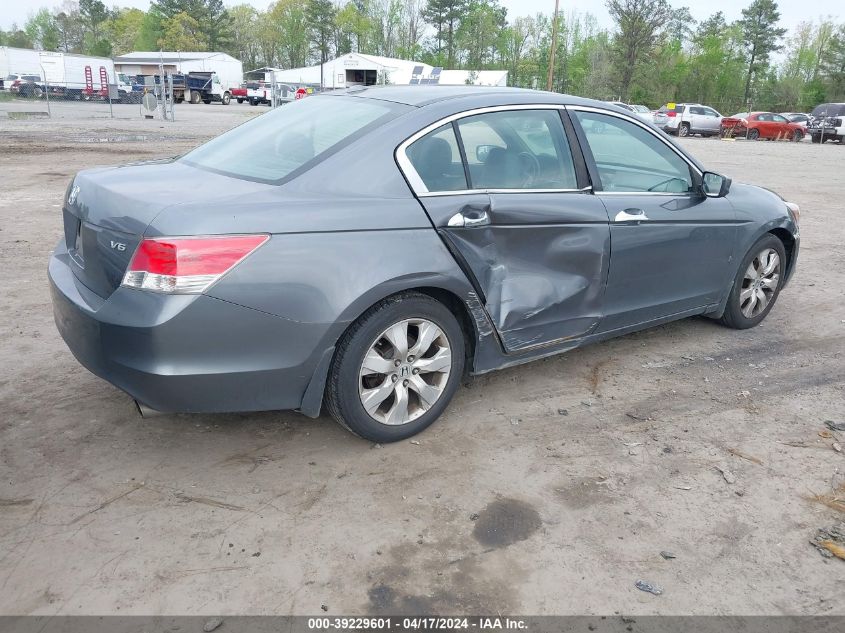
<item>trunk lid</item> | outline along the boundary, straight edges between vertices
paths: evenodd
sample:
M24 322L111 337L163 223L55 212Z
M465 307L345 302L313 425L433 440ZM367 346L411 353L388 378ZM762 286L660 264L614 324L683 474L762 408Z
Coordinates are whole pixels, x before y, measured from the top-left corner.
M106 299L119 285L137 247L153 219L167 208L188 202L214 205L222 199L251 192L265 186L204 171L170 159L114 167L86 170L77 175L63 206L64 234L75 276L88 288Z

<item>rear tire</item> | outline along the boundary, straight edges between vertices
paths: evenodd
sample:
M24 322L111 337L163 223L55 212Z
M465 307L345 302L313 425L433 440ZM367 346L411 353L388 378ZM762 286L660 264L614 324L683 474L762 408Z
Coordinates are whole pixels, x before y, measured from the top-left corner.
M244 99L242 98L237 98L236 100L238 104L242 104L244 101Z
M406 292L385 299L368 310L352 325L339 342L328 378L325 397L327 410L337 422L360 437L375 442L393 442L408 438L424 430L442 414L458 387L463 373L465 344L463 332L456 318L448 308L430 296L415 292ZM418 358L406 356L417 344L421 345ZM426 368L439 358L443 360L436 369ZM425 337L423 328L427 328L434 338ZM428 403L420 396L421 392L433 400ZM368 399L370 413L363 404ZM400 334L394 334L396 325ZM392 345L395 339L400 345ZM402 350L402 341L407 351Z
M803 138L803 133L799 130L795 130L793 133L792 137L792 141L795 142L801 142Z
M722 324L734 329L746 329L756 326L768 315L775 303L782 287L787 263L784 246L780 239L771 234L767 233L754 244L743 259L733 283L724 313L720 320ZM773 252L777 258L776 266L771 258ZM771 271L767 271L766 263L773 265Z
M678 134L680 137L686 137L690 136L690 127L689 123L682 123L679 129Z
M199 104L201 100L202 100L201 95L198 91L191 91L190 94L190 103L195 104Z
M222 101L221 99L223 105L227 105L230 103L231 97L230 93L229 92L225 92L222 97Z

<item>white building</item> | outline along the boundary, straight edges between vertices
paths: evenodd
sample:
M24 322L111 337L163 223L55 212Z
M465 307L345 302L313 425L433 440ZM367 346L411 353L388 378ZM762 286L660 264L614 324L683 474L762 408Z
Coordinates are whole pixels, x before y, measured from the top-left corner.
M507 71L493 70L472 71L468 70L444 70L419 62L355 53L350 53L329 61L322 65L322 84L324 89L339 89L359 85L371 85L388 84L399 85L422 84L503 86L507 84ZM290 69L274 69L276 82L289 84L319 86L321 82L321 64L313 66ZM268 72L265 79L271 79Z
M159 73L161 65L167 73L214 72L219 76L222 86L227 89L240 86L243 81L243 69L242 62L225 53L219 52L153 51L149 52L134 52L114 58L114 65L117 72L129 75L151 75Z

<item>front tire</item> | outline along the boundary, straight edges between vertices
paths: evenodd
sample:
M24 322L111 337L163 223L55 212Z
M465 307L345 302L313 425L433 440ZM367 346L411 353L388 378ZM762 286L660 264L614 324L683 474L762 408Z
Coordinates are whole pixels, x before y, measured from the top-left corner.
M724 325L736 329L746 329L758 325L770 312L776 301L783 283L785 268L787 263L784 246L780 239L771 234L765 234L753 245L743 260L736 277L721 321Z
M755 128L756 129L753 129L749 130L747 136L748 140L755 141L759 139L760 135L760 134L759 130Z
M375 442L393 442L408 438L424 430L442 414L458 387L463 373L465 344L463 332L456 318L448 308L430 296L413 291L388 297L368 310L346 332L338 345L329 375L326 391L327 410L338 423L363 438Z

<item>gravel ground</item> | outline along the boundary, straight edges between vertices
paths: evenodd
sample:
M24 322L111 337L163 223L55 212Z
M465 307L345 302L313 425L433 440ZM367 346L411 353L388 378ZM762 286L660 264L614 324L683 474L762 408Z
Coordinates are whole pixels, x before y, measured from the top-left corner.
M0 103L2 192L0 196L0 508L0 614L317 614L409 612L559 614L844 614L845 561L823 557L809 541L844 518L841 509L812 500L815 495L845 496L845 456L832 446L845 443L845 433L827 431L825 420L845 422L845 299L841 168L845 147L826 145L685 139L684 144L711 169L771 188L802 205L802 248L798 273L763 326L734 332L705 319L690 319L469 381L438 423L413 441L378 447L351 436L327 419L311 420L296 414L182 415L140 420L128 396L79 367L53 326L46 276L47 258L61 231L60 200L71 175L81 168L178 153L265 110L246 106L179 106L176 124L140 119L134 106L116 106L118 119L105 118L100 105L57 104L52 120L11 120L2 116L19 105ZM638 579L663 587L659 597L636 589Z

